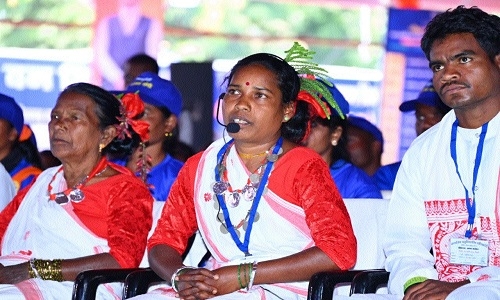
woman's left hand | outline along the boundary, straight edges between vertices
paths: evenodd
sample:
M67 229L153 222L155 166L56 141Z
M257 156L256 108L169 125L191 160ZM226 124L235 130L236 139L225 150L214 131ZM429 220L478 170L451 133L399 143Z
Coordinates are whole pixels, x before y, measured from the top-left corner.
M182 299L187 300L191 300L208 299L214 297L217 292L217 281L219 280L219 276L206 269L202 268L197 268L185 272L178 276L177 285L179 291L178 296Z
M28 268L29 262L19 264L10 266L6 266L0 265L0 284L15 284L25 280L30 279L28 272L29 266Z
M237 265L222 267L213 271L219 278L216 283L217 285L217 295L222 295L231 293L240 289L242 284L245 288L248 284L248 278L245 276L250 276L244 274L245 270L242 268L238 271L239 266Z

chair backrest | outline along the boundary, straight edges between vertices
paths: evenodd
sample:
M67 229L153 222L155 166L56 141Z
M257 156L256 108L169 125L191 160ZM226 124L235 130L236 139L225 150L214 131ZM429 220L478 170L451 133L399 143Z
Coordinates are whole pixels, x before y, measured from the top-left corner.
M355 266L350 270L360 270L383 269L385 262L385 257L381 242L382 233L384 229L388 207L389 199L353 198L347 198L344 202L349 213L354 232L357 239L357 260ZM324 283L310 282L310 286L320 286L326 284L320 288L325 290L328 285L328 289L333 291L333 295L342 295L349 296L351 287L351 280L339 281L336 275L329 275L323 278ZM331 299L331 292L322 293L312 292L311 295L319 294L321 299L324 297ZM340 283L330 286L325 282L333 280ZM315 299L313 296L307 296L311 299Z
M199 232L197 232L193 241L190 246L189 251L184 259L184 264L190 266L198 266L198 263L202 260L204 256L208 251L203 241ZM153 233L156 227L165 203L165 201L154 201L152 210L153 218L152 227L148 235L148 239ZM143 257L139 267L142 268L148 268L149 264L147 254L147 248Z
M349 213L354 232L357 239L357 252L358 254L356 263L352 270L360 270L384 268L385 257L381 243L381 237L384 229L389 201L388 199L368 199L360 198L356 199L343 199Z
M155 229L162 212L165 201L154 201L152 210L153 220L151 229L148 235L148 239L150 238L153 233ZM148 259L147 254L147 249L146 249L141 262L139 266L141 268L145 268L149 267Z

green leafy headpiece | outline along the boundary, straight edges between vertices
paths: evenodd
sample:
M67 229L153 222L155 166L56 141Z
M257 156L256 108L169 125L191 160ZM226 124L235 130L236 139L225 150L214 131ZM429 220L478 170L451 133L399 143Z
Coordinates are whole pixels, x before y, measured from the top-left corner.
M285 52L287 56L283 59L296 70L300 78L300 85L299 99L307 102L313 106L321 117L329 119L331 114L330 108L324 102L321 97L333 108L336 110L341 118L345 118L344 114L335 100L328 88L333 86L333 85L328 78L327 71L312 61L314 53L316 52L306 49L297 42L294 42L293 46Z

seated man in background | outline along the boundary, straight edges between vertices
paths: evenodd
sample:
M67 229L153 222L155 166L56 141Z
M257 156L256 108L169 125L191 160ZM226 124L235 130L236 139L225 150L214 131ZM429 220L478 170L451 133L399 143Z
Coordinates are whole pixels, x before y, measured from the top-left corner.
M451 108L447 106L441 101L432 84L432 80L429 80L416 99L405 101L399 106L399 110L403 112L415 112L415 125L416 135L418 136L428 129L439 122ZM382 166L375 173L373 177L376 184L382 190L392 190L398 169L400 168L401 161L399 161L394 163Z
M347 130L347 147L352 163L363 170L371 177L381 166L381 157L383 150L383 146L384 142L382 132L373 124L367 120L361 117L350 115L347 119L348 123Z

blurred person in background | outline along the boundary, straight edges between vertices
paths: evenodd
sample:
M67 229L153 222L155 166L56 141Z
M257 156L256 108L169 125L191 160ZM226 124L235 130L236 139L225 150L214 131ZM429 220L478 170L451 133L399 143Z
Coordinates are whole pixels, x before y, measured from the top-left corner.
M433 87L432 80L430 80L424 87L416 99L405 101L398 107L401 112L415 112L415 129L417 137L418 136L442 120L445 114L452 109L443 103ZM402 161L399 161L394 163L382 166L377 170L373 176L374 181L381 190L388 191L392 191L397 172Z
M13 180L17 190L21 189L29 185L35 179L37 175L41 173L41 164L39 155L33 133L29 127L24 124L24 118L22 109L13 98L0 93L0 161L9 173Z
M149 141L145 144L145 148L139 147L131 156L126 158L126 166L133 171L139 172L137 162L145 161L139 165L148 168L146 182L150 187L154 198L159 201L166 201L170 188L183 164L184 163L172 157L170 154L177 141L177 119L182 107L182 96L176 87L169 81L160 77L156 74L151 72L145 72L138 76L126 89L126 93L137 93L145 104L145 111L141 119L145 121L149 126Z
M330 86L325 84L333 96L341 111L342 115L326 101L323 102L328 107L331 112L329 119L325 116L314 115L311 121L311 132L302 144L316 151L326 162L330 168L330 172L343 198L382 198L379 188L375 184L372 178L359 168L351 163L347 146L346 128L347 126L347 115L349 112L349 104L335 85Z

